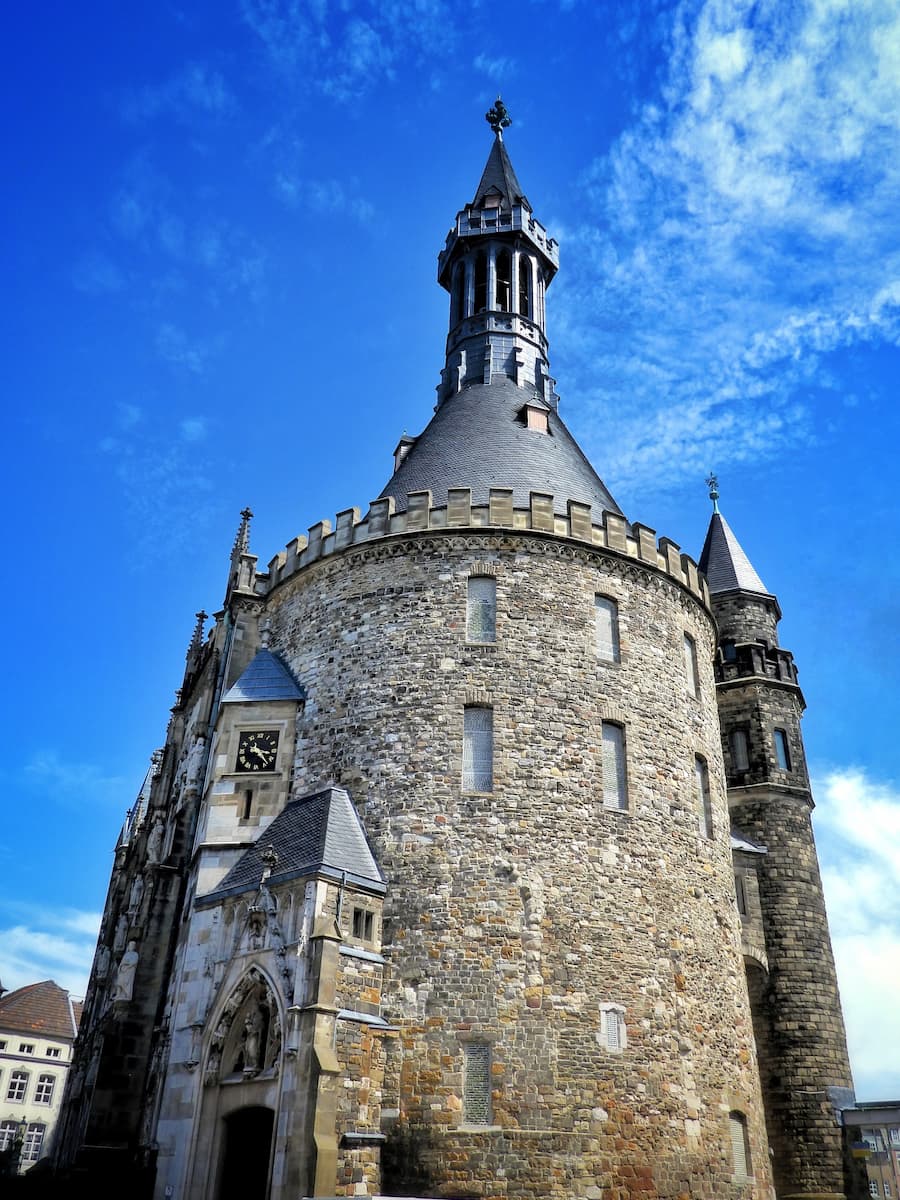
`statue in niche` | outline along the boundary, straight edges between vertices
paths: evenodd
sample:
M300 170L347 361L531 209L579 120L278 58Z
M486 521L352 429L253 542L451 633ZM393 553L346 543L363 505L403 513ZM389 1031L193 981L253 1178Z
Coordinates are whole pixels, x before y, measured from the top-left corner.
M257 1073L262 1067L262 1055L263 1051L262 1040L265 1027L264 1015L259 1007L254 1007L247 1015L244 1024L244 1032L242 1043L243 1071L247 1073Z
M204 1079L205 1085L212 1085L218 1082L219 1074L221 1066L221 1059L222 1049L220 1043L213 1042L208 1055Z
M142 876L138 875L133 882L131 887L128 910L130 914L136 913L139 909L143 895L144 887Z
M163 819L158 816L153 825L148 837L146 854L148 863L154 864L159 862L161 858L165 833L165 827Z
M112 997L113 1001L130 1001L132 998L136 971L139 960L139 955L136 942L132 940L128 942L128 947L120 962L117 973Z
M97 953L95 971L96 978L99 980L105 980L108 974L110 962L110 952L107 946L101 945Z
M204 737L198 737L194 742L188 755L185 772L187 788L198 787L202 781L198 777L203 760L206 742Z
M121 914L118 919L115 932L113 946L113 953L117 954L121 952L125 947L128 924L128 920L126 914Z

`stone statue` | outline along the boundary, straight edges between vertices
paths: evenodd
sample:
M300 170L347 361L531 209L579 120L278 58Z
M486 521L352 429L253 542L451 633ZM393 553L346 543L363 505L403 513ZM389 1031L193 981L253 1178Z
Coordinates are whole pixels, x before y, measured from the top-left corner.
M128 913L136 913L139 909L143 895L144 885L142 877L138 875L133 882L130 893Z
M108 947L102 944L98 950L96 958L95 975L98 980L105 980L109 971L110 957L110 952Z
M128 920L126 914L121 914L118 919L115 932L113 946L113 953L119 954L125 946L128 924Z
M149 834L147 844L147 863L158 863L160 860L164 841L165 827L162 818L158 817L155 821Z
M261 1038L264 1022L261 1010L257 1007L249 1011L244 1024L243 1047L243 1071L259 1071L262 1065L261 1058L262 1047Z
M136 942L132 940L128 942L128 947L120 962L116 977L112 999L116 1001L130 1001L132 998L136 971L139 960L139 955Z

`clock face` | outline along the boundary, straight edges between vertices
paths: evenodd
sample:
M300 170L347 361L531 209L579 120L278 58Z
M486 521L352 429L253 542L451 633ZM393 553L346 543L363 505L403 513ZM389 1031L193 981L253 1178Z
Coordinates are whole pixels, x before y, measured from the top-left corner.
M237 756L236 770L248 772L269 771L275 768L278 744L278 731L265 730L263 731L244 731L240 733Z

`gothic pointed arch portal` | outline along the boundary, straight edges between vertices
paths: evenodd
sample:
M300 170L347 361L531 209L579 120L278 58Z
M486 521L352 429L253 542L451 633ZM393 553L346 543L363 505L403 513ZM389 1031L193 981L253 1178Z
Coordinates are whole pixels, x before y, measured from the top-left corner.
M283 1021L280 1002L273 981L257 966L251 966L231 991L207 1037L203 1059L203 1094L199 1109L190 1175L190 1195L212 1200L265 1200L269 1196L273 1137L280 1104Z

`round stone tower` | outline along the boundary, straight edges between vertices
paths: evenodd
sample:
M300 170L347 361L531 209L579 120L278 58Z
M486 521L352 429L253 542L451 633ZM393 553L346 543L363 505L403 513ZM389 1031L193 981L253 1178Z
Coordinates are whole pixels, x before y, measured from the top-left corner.
M398 1033L386 1042L381 1187L385 1195L588 1198L770 1196L769 1162L736 906L713 665L716 636L705 584L677 545L626 519L560 419L548 362L543 299L556 268L557 245L534 218L509 161L496 108L495 140L474 200L459 213L440 260L440 281L451 294L449 346L435 415L421 436L398 445L394 474L364 520L353 510L314 530L271 563L263 616L268 648L287 664L306 697L298 718L293 787L298 796L331 779L352 795L387 881L381 949L386 961L382 1014Z

